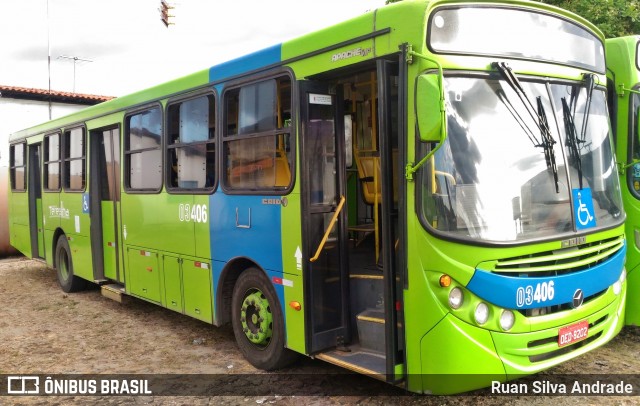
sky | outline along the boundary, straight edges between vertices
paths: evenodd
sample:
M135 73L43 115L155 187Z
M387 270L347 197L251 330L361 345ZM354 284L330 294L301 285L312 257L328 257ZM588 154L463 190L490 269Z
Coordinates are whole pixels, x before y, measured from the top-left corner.
M160 0L2 0L2 21L0 25L0 85L48 89L50 84L52 90L113 96L120 96L180 77L350 18L384 5L384 0L180 0L170 2L175 8L171 11L173 24L167 28L160 20ZM48 54L51 62L48 68Z

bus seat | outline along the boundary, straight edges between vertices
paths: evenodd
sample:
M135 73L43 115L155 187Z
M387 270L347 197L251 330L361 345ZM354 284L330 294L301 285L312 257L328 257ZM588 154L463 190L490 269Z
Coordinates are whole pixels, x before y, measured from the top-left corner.
M277 152L275 159L275 179L274 186L279 187L287 187L290 183L291 178L291 174L290 170L289 163L284 153Z
M364 231L365 233L373 231L375 239L376 262L378 262L379 254L379 223L378 219L379 205L381 202L381 170L379 157L375 155L365 155L362 153L356 153L355 160L359 179L362 185L362 192L364 201L368 204L373 206L373 224L362 224L350 227L349 231L360 232Z
M355 160L359 176L362 186L363 197L366 203L371 205L378 204L380 201L381 190L379 157L375 156L357 156Z

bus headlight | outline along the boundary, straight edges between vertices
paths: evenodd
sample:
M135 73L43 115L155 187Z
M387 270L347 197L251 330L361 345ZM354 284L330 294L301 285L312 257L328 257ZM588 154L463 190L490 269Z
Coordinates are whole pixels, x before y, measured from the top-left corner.
M455 287L450 291L449 296L449 305L450 305L452 309L459 309L463 302L463 293L461 289L457 287Z
M621 292L622 288L622 285L626 279L626 268L623 268L618 280L613 284L613 291L615 295L617 295Z
M615 295L618 295L621 291L621 283L618 279L613 285L613 291Z
M488 306L484 302L480 302L476 307L474 314L475 320L477 324L481 325L487 322L489 315L489 310Z
M515 317L513 312L509 310L503 310L499 320L500 326L504 331L506 331L510 330L513 326L515 322Z

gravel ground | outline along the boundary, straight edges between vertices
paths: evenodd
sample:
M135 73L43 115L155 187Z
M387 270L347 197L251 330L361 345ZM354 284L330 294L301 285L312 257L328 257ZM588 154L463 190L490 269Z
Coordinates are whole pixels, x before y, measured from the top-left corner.
M217 328L146 302L131 298L122 304L104 298L97 289L67 295L58 288L55 272L39 262L22 258L0 259L0 374L209 374L215 382L239 388L214 396L85 396L0 397L0 404L104 404L203 405L208 404L239 405L382 405L386 404L413 405L426 404L449 405L596 405L603 404L630 405L640 403L640 396L496 396L487 389L470 395L445 397L412 395L366 377L358 377L346 380L348 395L335 388L341 384L332 378L308 379L311 374L322 377L345 373L342 369L317 360L304 358L278 378L257 370L244 360L236 346L230 325ZM604 347L534 377L536 381L549 380L559 382L565 377L570 388L576 374L591 374L597 377L622 379L632 383L636 392L640 393L640 374L640 352L640 328L626 327L617 337ZM295 394L288 396L269 395L272 388Z

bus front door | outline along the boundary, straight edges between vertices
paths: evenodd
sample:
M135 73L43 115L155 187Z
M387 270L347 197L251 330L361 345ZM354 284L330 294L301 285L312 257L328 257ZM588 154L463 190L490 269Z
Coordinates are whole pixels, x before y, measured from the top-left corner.
M44 230L42 204L42 189L40 161L41 149L41 143L29 145L28 150L29 157L28 158L29 169L28 174L28 184L29 219L32 255L33 258L45 258L44 241Z
M301 139L302 163L301 173L302 181L302 199L304 247L305 297L307 315L311 332L308 336L307 346L312 353L335 347L340 347L350 341L349 326L349 318L348 281L346 233L346 208L344 204L344 153L337 153L344 150L344 139L335 135L343 132L343 124L336 118L340 116L340 94L330 94L328 86L320 83L300 82L302 133Z
M91 225L91 242L93 262L94 279L98 281L107 279L119 282L124 282L124 277L119 268L119 240L118 225L120 193L120 133L118 128L91 131L90 150L90 190L88 207L90 211Z

